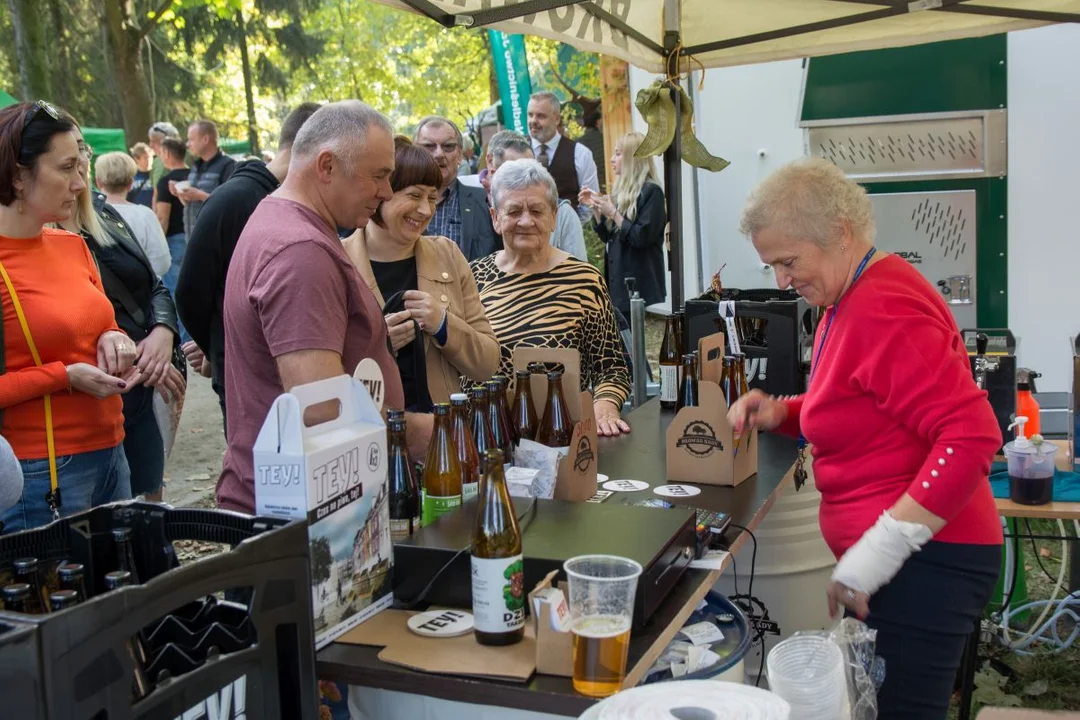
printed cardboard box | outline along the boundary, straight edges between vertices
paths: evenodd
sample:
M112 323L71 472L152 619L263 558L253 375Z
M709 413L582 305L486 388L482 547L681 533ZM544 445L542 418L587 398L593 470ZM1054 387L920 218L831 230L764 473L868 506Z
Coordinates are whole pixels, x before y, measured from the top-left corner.
M718 333L701 339L699 343L699 406L680 409L668 427L666 437L667 477L669 481L711 485L736 486L757 472L758 454L758 432L745 433L737 440L727 418L728 409L719 382L724 352L724 334Z
M564 395L574 428L568 455L560 459L554 494L554 499L583 502L597 493L598 440L592 393L588 391L580 391L580 356L577 350L541 348L517 348L513 354L514 371L527 369L530 363L538 362L546 365L561 364L565 369L563 379ZM545 376L537 374L531 377L533 399L538 419L542 419L547 397L548 383Z
M254 446L256 514L307 519L312 578L311 585L317 650L392 604L391 578L392 550L389 526L385 423L363 384L344 375L297 387L275 399ZM302 419L309 406L335 402L340 410L336 418L308 427Z

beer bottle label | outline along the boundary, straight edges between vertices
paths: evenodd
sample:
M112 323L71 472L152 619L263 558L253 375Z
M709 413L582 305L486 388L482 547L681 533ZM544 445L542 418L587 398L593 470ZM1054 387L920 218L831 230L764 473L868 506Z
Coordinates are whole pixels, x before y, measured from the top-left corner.
M525 620L524 608L526 599L524 589L523 556L519 554L510 558L490 559L472 557L472 603L475 627L480 632L499 633L514 631L523 627Z
M429 525L434 522L437 518L443 515L462 504L462 495L446 496L434 496L425 494L423 502L422 523L425 526Z
M660 365L660 397L662 402L676 402L677 398L678 372L678 366Z
M404 519L390 519L390 530L393 541L398 541L410 537L418 526L414 524L414 518L408 518Z
M479 482L472 482L470 483L466 483L462 485L462 500L466 501L471 498L477 496Z

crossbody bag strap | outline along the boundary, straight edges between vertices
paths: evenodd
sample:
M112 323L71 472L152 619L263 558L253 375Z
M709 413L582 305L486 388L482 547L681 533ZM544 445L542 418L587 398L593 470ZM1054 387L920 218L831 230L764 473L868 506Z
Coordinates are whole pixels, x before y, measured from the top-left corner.
M52 512L54 519L58 519L61 502L60 492L58 488L58 481L51 398L51 394L44 394L44 400L45 420L50 479L50 489L45 498ZM24 336L34 362L37 367L44 366L32 336L24 313L10 277L4 266L0 261L0 273L5 284Z

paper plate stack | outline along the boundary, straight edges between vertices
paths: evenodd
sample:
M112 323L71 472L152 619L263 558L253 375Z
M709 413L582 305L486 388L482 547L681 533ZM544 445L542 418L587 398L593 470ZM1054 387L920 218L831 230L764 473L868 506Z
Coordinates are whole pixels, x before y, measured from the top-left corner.
M747 685L709 680L694 680L657 683L623 691L597 704L583 714L579 720L789 720L790 710L788 703L771 692Z

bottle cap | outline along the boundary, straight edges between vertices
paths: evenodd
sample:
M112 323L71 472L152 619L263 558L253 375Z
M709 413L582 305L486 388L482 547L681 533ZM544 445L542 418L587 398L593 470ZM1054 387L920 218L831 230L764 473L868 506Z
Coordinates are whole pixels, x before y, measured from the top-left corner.
M406 428L406 421L402 418L395 418L389 420L387 424L389 430L393 432L403 432Z
M127 571L115 571L105 574L105 584L108 590L112 590L131 585L131 573Z
M73 590L59 590L50 594L50 604L54 612L55 611L72 606L78 603L78 593Z
M62 578L73 578L82 576L84 573L84 565L77 563L66 563L58 568L57 571L58 576Z
M405 415L405 411L401 409L391 408L387 410L387 420L399 419L403 419Z
M522 379L527 378L532 374L530 370L526 369L522 370L516 370L515 375L518 379Z
M15 583L7 585L3 589L2 594L5 601L19 600L29 596L32 587L27 583Z
M28 572L32 572L36 570L38 566L38 559L33 557L18 558L12 563L17 575Z
M563 369L555 369L547 371L547 380L555 380L563 378Z
M435 403L433 409L433 414L436 416L445 416L449 415L450 409L450 405L447 403Z
M464 403L468 401L468 395L464 393L454 393L450 395L450 399L451 403Z
M121 527L112 529L112 535L115 542L126 542L131 540L131 529L126 527Z

